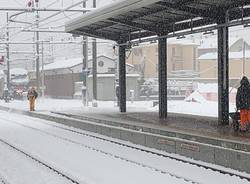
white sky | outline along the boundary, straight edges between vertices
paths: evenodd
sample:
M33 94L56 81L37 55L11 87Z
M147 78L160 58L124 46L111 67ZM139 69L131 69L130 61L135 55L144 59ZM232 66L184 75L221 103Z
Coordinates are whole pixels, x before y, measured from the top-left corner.
M64 26L65 22L73 18L77 17L81 15L81 13L68 12L68 13L61 14L46 21L40 24L41 28L45 28L53 27L62 26L56 29L60 30L64 30ZM43 8L48 7L49 4L53 4L48 8L64 8L76 3L81 0L40 0L40 7ZM30 32L28 33L20 32L19 29L10 28L10 40L21 41L32 41L35 34ZM0 0L0 8L3 7L23 8L27 7L28 0ZM52 34L44 33L40 33L40 40L47 40L52 37L54 37L54 40L61 41L67 41L71 36L71 34L66 34L50 33ZM0 37L4 38L6 29L5 30L6 20L6 12L0 11ZM19 20L33 23L35 15L34 13L26 13L19 16L15 20ZM32 45L11 45L11 50L16 51L24 50L32 52L34 49ZM116 0L97 0L97 7L104 6ZM63 47L62 45L59 46L55 46L55 53L58 49L59 54L58 57L62 57L64 53L61 51L67 50L67 46ZM28 25L14 23L10 23L10 27L25 27ZM56 12L51 12L47 13L41 12L40 17L42 19L52 14ZM87 7L92 7L92 0L87 1ZM80 9L83 7L80 5L73 9ZM17 12L10 12L9 15L15 14ZM10 56L13 58L17 56ZM4 46L2 45L0 48ZM15 33L18 32L18 34ZM67 53L64 54L67 55Z
M71 12L71 13L60 14L60 15L53 18L45 22L41 23L41 27L45 28L59 26L63 26L58 28L59 29L64 30L63 24L72 18L79 17L81 13L76 14ZM45 7L54 2L56 2L49 8L57 8L66 7L75 3L79 2L81 0L40 0L40 7L44 8ZM10 40L21 41L32 41L34 34L32 33L21 33L15 34L17 30L11 29ZM0 0L0 7L26 7L28 0ZM53 34L44 33L40 33L40 39L43 40L49 39L50 37L54 37L54 40L62 41L63 40L67 40L71 38L71 34L59 34L51 33ZM244 28L244 30L242 26L236 28L232 28L231 31L230 36L236 36L245 38L250 40L249 33L250 28ZM4 38L5 31L4 27L6 23L6 12L0 12L0 37ZM216 35L212 36L210 35L206 36L199 34L192 36L186 36L186 38L190 40L194 38L199 42L200 39L206 39L208 43L210 41L214 42L214 38L216 38ZM17 20L27 21L30 22L34 22L34 13L27 13L17 17ZM24 50L33 51L34 47L30 45L28 46L12 45L11 48L13 50ZM103 6L118 0L97 0L97 7ZM64 54L63 49L67 50L67 46L64 47L60 46L59 50L59 54L60 58ZM44 13L40 13L41 19L46 17L52 13ZM12 23L9 25L12 27L19 27L24 25ZM92 7L92 0L89 0L87 4L88 7ZM15 13L16 12L11 12L10 15ZM82 7L78 6L77 9ZM69 53L65 53L66 56Z

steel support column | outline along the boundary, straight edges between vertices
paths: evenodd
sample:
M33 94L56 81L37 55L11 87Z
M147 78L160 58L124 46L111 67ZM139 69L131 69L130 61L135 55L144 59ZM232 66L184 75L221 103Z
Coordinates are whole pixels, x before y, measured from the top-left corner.
M97 46L96 39L93 39L92 48L92 55L93 61L92 59L93 63L92 66L93 82L93 95L92 104L95 108L97 105ZM96 0L93 0L93 8L96 8Z
M35 32L36 42L36 85L37 91L40 95L40 57L39 53L40 55L39 48L39 32L37 31ZM35 25L36 23L36 28L39 29L39 20L40 16L38 11L36 11L35 22L36 20ZM39 1L37 1L36 4L36 8L39 8Z
M158 41L158 69L159 87L159 115L160 119L166 119L167 117L167 39L165 38L159 38Z
M229 40L228 31L228 27L225 26L223 27L218 28L218 121L219 125L228 125L229 123L229 57L228 38ZM222 19L218 21L218 25L219 24L227 23L228 18L227 14L225 15L224 15Z
M93 39L92 46L92 62L93 60L92 66L93 82L93 102L96 102L97 98L97 46L96 39Z
M9 40L9 15L7 12L7 18L6 16L7 20L6 35L6 42L7 40L6 49L6 55L7 71L7 82L8 96L10 93L10 53L9 42L8 44Z
M88 82L87 83L88 75L88 37L83 36L82 52L83 56L82 71L82 83L83 81L82 88L82 101L84 106L88 106L88 84L87 86ZM86 8L86 2L83 2L83 7Z
M120 112L126 112L126 46L124 45L120 45L119 48L119 96L120 108Z

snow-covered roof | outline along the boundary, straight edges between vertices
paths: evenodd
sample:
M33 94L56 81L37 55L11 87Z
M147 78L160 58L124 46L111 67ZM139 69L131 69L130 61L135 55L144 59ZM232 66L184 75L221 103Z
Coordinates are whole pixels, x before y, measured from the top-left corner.
M211 53L207 53L202 55L197 59L202 60L217 60L218 54L217 52L213 52ZM229 52L229 58L232 59L242 59L243 57L243 53L242 51L240 52ZM245 58L250 58L250 50L247 50L245 53Z
M115 77L115 74L107 74L103 73L105 74L97 74L97 77ZM126 74L126 77L140 77L140 75L138 74ZM90 78L93 76L91 75L87 76Z
M24 84L28 84L29 82L29 81L28 77L24 77L26 78L17 79L13 79L11 80L11 84L16 85Z
M44 66L44 70L52 70L59 69L70 68L77 65L81 64L83 62L83 58L75 58L71 59L67 59L57 60L55 62L48 64Z
M64 69L71 68L78 65L82 64L83 60L83 58L73 58L71 59L59 59L52 63L48 64L44 66L44 70L49 70ZM104 57L109 58L109 57L102 55L101 55L96 58ZM89 63L92 59L92 57L89 57ZM110 58L111 60L113 59L111 58Z
M12 68L14 69L10 69L10 74L13 75L27 75L28 73L29 72L25 69L21 68Z
M213 36L207 38L204 38L200 40L200 46L197 48L202 49L206 49L217 48L217 35ZM243 39L249 46L250 44L250 42L249 38L246 37L242 38L244 37L235 36L231 36L229 39L229 47L230 47L235 44L238 40Z

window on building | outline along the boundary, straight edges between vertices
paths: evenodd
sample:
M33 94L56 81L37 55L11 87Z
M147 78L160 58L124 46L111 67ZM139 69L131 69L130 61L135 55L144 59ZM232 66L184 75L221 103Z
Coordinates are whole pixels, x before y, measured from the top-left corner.
M115 73L115 68L108 68L108 73Z
M99 61L98 64L99 67L103 67L104 66L104 62L103 61Z

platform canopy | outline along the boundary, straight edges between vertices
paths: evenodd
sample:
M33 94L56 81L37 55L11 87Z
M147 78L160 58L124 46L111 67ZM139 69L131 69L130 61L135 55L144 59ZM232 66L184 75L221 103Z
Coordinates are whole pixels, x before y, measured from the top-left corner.
M198 27L213 24L217 24L219 19L225 17L225 13L228 9L229 20L235 20L250 16L250 0L122 0L104 7L97 9L67 23L66 24L66 32L111 40L118 41L125 41L157 35L163 35L175 31L184 30L193 27Z

